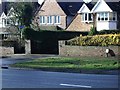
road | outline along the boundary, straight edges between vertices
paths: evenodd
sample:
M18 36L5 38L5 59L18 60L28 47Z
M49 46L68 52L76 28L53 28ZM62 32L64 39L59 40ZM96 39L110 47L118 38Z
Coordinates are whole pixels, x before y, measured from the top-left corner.
M53 72L42 71L32 70L20 70L12 68L8 68L10 69L2 69L2 87L5 88L118 88L118 75L112 75L88 74L83 74L69 73ZM5 59L1 61L3 61L3 65L8 65L16 62L20 62L25 59L26 58L24 58L20 60L20 58L13 60L12 61L13 57L12 59Z
M4 70L3 68L2 73L2 84L3 88L79 88L77 87L82 88L117 88L118 86L118 76L116 75L103 75L87 74L83 74L67 73L51 72L40 71L28 70L16 70L12 69Z

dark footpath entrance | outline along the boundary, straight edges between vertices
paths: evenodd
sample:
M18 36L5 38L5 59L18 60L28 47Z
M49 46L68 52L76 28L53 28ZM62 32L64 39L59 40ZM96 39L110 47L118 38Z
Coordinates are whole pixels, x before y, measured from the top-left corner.
M58 45L58 41L52 41L54 40L46 41L38 41L32 40L31 43L31 53L34 54L59 54Z

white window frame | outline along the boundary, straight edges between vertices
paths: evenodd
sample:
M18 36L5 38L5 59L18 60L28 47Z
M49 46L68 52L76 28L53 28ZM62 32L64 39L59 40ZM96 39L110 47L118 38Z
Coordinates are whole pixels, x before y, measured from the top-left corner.
M46 17L44 16L40 16L40 24L46 24Z
M93 22L93 16L92 13L86 13L82 13L82 22L89 22L87 23L92 22ZM91 14L91 18L92 20L90 20L89 15ZM86 17L87 14L87 19Z
M61 17L59 16L54 16L54 23L56 24L60 24L61 22Z
M53 16L47 16L47 24L53 24Z
M113 12L113 19L115 15L115 20L112 21L117 21L117 12Z
M117 13L116 12L109 13L109 12L100 12L100 13L97 13L97 21L117 21ZM110 20L110 14L112 14L112 20ZM113 19L115 15L115 20L113 20ZM106 15L108 16L106 17ZM102 16L103 13L103 16ZM103 18L103 20L102 19ZM107 19L106 19L107 18Z

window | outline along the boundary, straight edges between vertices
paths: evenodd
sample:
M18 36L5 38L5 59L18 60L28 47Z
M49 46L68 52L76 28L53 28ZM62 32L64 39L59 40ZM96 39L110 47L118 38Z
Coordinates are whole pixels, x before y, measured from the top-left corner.
M45 24L45 16L40 16L40 24Z
M52 24L53 23L52 20L52 16L48 16L47 18L47 22L48 24Z
M54 23L55 23L59 24L60 22L60 16L54 16Z
M100 17L103 22L104 19L104 14L106 13L100 13Z
M93 21L93 19L92 14L88 14L88 21Z
M90 13L83 13L82 16L82 21L85 22L92 22L93 20L93 15Z
M6 24L6 19L4 18L2 18L2 24Z
M109 16L108 18L108 13L104 13L104 17L105 21L108 20Z
M113 15L113 19L111 20L116 21L117 19L117 13L114 12Z
M7 25L12 25L13 23L12 19L10 18L8 18L7 21Z
M112 13L105 12L101 13L98 13L97 16L97 20L100 21L113 21L117 20L117 14L116 13Z

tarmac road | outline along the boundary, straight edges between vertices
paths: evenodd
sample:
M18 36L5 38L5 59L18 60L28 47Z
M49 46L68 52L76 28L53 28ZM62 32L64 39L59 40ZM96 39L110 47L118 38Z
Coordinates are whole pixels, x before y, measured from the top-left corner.
M83 74L69 73L53 72L40 71L30 70L23 70L7 69L8 70L3 69L2 72L2 87L5 88L118 88L118 75L104 75L88 74Z
M11 68L7 69L2 69L0 71L2 70L2 78L0 78L2 82L2 87L5 88L118 88L119 85L118 80L119 79L117 74L113 75L94 74L86 74L68 73L56 72L52 72L33 70L22 70ZM12 64L18 62L22 62L28 60L30 60L34 58L40 58L53 57L57 57L55 56L45 56L47 55L41 56L22 56L18 56L20 55L8 58L0 59L0 65L7 65Z

